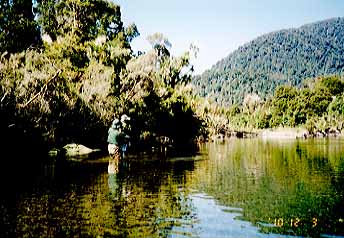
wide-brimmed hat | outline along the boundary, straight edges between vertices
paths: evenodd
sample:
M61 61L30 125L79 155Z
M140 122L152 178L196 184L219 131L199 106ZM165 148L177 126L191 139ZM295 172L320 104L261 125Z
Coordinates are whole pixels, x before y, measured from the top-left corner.
M121 121L122 123L128 121L130 121L130 117L125 114L124 113L121 117Z

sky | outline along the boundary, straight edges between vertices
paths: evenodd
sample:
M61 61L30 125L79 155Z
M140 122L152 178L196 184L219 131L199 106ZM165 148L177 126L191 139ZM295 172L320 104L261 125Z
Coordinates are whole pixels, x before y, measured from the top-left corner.
M335 17L344 17L344 0L229 0L172 0L168 1L158 0L112 0L121 6L122 18L125 25L132 23L136 24L141 35L133 40L132 47L134 51L147 51L151 48L146 37L160 31L172 44L171 53L177 56L188 50L191 44L195 44L199 48L198 57L192 60L196 74L201 73L232 52L242 45L249 42L259 36L277 30L300 27L302 25Z

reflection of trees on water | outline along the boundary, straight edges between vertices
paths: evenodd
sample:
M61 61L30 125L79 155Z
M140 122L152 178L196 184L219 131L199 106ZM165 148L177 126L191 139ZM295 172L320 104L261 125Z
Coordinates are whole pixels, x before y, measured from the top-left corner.
M248 220L254 223L259 222L275 223L281 227L273 228L262 227L262 231L273 230L277 232L303 235L310 234L316 235L326 233L344 234L343 223L339 223L344 213L344 191L343 187L344 161L344 152L343 141L338 140L276 141L263 141L258 140L232 140L225 144L208 144L208 148L210 160L202 162L193 173L193 177L189 180L193 187L212 195L223 205L243 208L243 219ZM296 218L299 222L295 223Z
M214 197L221 205L243 208L242 218L257 224L264 221L281 227L261 227L262 231L268 232L272 230L276 232L317 236L324 233L344 234L343 225L338 219L343 219L344 163L342 142L335 140L318 140L273 142L251 139L249 140L232 140L225 144L207 144L204 153L203 160L177 163L140 161L131 163L128 167L121 168L119 173L112 177L107 174L105 164L97 167L93 165L76 168L64 167L52 172L51 180L47 179L47 189L40 189L23 193L14 200L12 208L15 212L2 211L4 222L19 236L23 235L47 237L71 237L75 236L90 237L100 236L159 237L169 236L173 226L183 226L183 220L193 221L195 211L188 192L194 189ZM315 227L313 217L317 223Z
M173 226L180 224L181 219L190 215L191 205L186 193L177 186L185 178L183 170L177 166L168 163L154 164L137 163L139 164L132 164L130 168L122 168L118 174L109 176L105 171L101 173L98 172L90 178L86 179L89 174L79 174L74 176L83 176L84 179L77 179L60 191L59 189L47 191L40 193L27 194L20 199L17 206L16 233L44 237L54 237L58 236L69 237L77 236L86 237L109 236L150 237L164 237L168 235ZM93 174L89 170L87 173Z
M110 175L109 179L115 179L119 186L113 186L114 181L109 181L110 189L115 188L115 192L110 190L111 198L113 202L110 213L116 213L121 215L121 219L115 219L117 223L115 226L110 225L109 230L110 234L123 234L136 237L160 237L167 236L171 227L178 224L180 219L184 218L190 214L190 204L185 193L180 190L175 180L183 177L170 173L171 167L165 163L157 164L144 164L140 163L136 165L134 163L131 168L122 170L116 177Z

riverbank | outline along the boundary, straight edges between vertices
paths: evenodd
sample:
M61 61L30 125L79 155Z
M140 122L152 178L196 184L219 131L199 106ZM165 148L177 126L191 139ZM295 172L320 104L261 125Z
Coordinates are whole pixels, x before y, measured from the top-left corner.
M262 130L262 131L258 133L258 136L264 139L289 139L304 138L308 138L309 133L306 129L302 128L277 128L275 129L270 129Z
M219 141L224 140L227 138L251 138L256 137L266 139L290 139L303 138L307 138L309 133L306 129L300 128L273 128L268 129L249 131L234 131L226 133L226 135L221 134L213 136L210 139L213 141Z
M272 128L259 130L247 131L231 131L224 134L219 134L209 137L209 140L214 142L219 141L223 141L229 138L251 138L255 137L265 139L296 139L300 138L304 139L311 138L339 137L344 137L344 132L340 131L337 129L328 129L325 131L318 131L311 133L306 129L301 127L299 128L284 128Z
M339 137L344 136L343 132L338 130L338 129L331 128L324 131L317 131L310 133L307 129L303 128L276 128L274 129L267 129L263 130L258 133L258 136L264 139L291 139L304 138L302 139L311 138L315 138L334 137Z

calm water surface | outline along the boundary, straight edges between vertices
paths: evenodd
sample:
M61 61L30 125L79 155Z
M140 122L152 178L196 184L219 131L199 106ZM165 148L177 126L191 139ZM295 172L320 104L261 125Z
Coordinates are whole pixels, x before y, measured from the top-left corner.
M100 158L95 161L81 162L61 162L50 160L43 165L21 171L14 171L2 176L2 195L0 199L1 237L295 237L337 237L344 236L344 139L336 139L264 141L259 139L234 139L222 144L211 143L200 146L200 154L192 157L170 158L165 161L149 161L142 159L129 162L117 175L107 175L107 158Z

